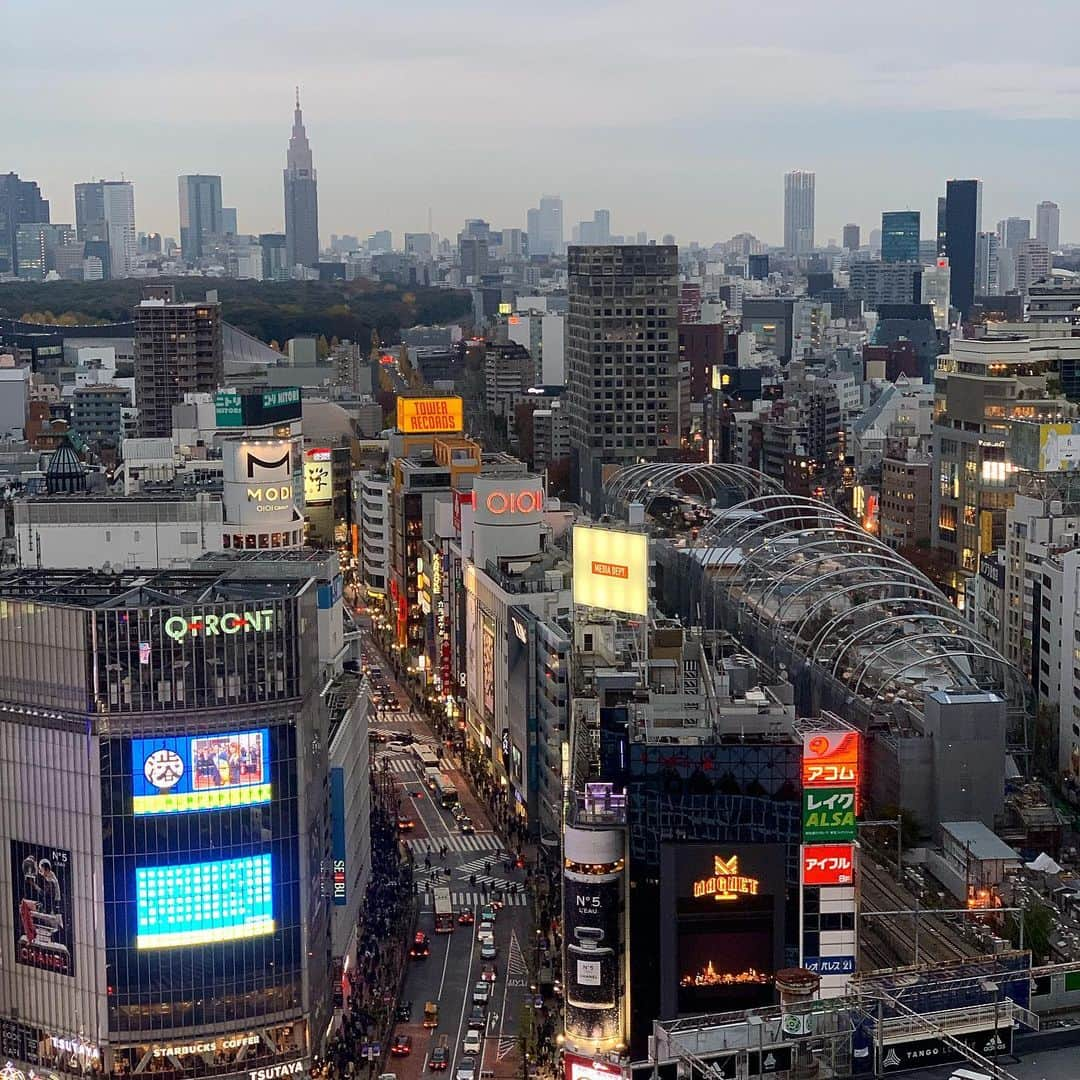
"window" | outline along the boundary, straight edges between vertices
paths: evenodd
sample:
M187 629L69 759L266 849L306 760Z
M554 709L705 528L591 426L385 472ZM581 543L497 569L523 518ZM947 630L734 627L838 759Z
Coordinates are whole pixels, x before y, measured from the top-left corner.
M180 536L180 541L181 545L194 545L198 543L198 533L194 531L181 531Z

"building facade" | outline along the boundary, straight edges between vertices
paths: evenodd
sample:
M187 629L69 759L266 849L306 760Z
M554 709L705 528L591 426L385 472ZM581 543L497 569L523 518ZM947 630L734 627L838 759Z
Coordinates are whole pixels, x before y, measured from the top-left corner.
M43 199L37 182L21 179L15 172L0 175L0 274L19 274L19 263L16 243L18 227L23 224L46 223L50 222L50 211L49 200Z
M881 250L881 258L883 262L907 262L918 263L920 256L919 248L920 236L920 213L916 211L896 211L882 213Z
M950 301L964 320L969 316L975 293L975 268L977 235L981 229L982 199L982 181L974 180L948 180L946 199L946 228L945 247L951 273L951 286Z
M180 176L178 181L180 237L181 249L184 260L189 264L195 264L208 253L210 237L220 235L222 231L222 189L220 176L192 174Z
M814 247L815 201L815 173L797 170L784 175L784 249L790 256L808 254Z
M566 339L567 406L578 487L586 507L600 506L603 467L655 459L678 447L679 390L677 249L673 246L570 247L568 256L569 304Z
M1060 251L1060 211L1058 204L1047 200L1039 203L1036 208L1036 239L1044 243L1050 252Z

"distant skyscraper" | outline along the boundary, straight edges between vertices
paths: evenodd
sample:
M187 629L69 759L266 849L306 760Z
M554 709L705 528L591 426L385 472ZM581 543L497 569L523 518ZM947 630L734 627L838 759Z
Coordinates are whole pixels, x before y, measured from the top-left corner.
M605 464L630 464L639 460L652 460L679 444L678 253L674 245L571 247L568 252L568 313L565 346L566 372L566 400L577 484L588 509L596 511L602 502L602 471ZM603 296L616 280L621 293L613 317L610 297Z
M229 235L236 236L238 231L237 226L237 209L234 207L222 207L222 225L221 230L223 235Z
M860 246L861 233L859 224L849 223L844 226L842 237L843 247L849 251L857 251Z
M528 211L527 218L527 230L530 255L561 255L564 246L563 205L560 195L546 195L541 197L538 208Z
M998 237L996 232L980 232L977 236L976 259L976 273L975 296L990 296L997 295L1001 292L999 281Z
M311 267L317 264L319 255L317 177L302 118L298 87L297 89L293 128L287 152L287 164L284 174L285 227L290 268L298 264Z
M936 233L937 244L936 251L939 258L947 257L947 198L941 195L937 200Z
M604 245L610 243L610 210L595 210L592 221L582 221L575 229L575 241L585 245Z
M191 265L203 257L209 236L221 234L222 228L221 176L193 174L179 176L179 201L180 241L183 259Z
M1016 256L1016 286L1021 294L1026 293L1031 286L1049 275L1052 263L1047 245L1041 241L1033 239L1021 241Z
M1058 251L1060 246L1059 230L1060 226L1060 211L1058 205L1051 201L1042 201L1036 207L1036 239L1044 243L1050 252Z
M42 281L48 272L57 269L56 262L57 250L75 243L76 237L75 230L68 224L32 223L18 225L16 236L16 250L19 278Z
M1018 217L1011 217L998 222L997 229L1000 244L1011 251L1015 256L1023 242L1031 238L1031 220Z
M898 211L882 213L882 226L881 259L885 262L915 262L919 261L920 215L919 211Z
M981 226L981 208L982 184L979 179L948 180L946 198L946 245L951 277L951 303L965 320L969 316L975 293L975 271L976 239Z
M813 250L814 243L815 191L815 173L797 170L785 174L784 225L784 249L790 255L806 254Z
M22 224L45 223L50 222L50 209L48 200L42 199L37 182L21 180L14 172L0 175L0 273L18 273L17 236L18 226Z
M103 268L110 278L122 278L131 276L138 249L138 239L136 229L133 185L129 182L100 180L95 182L75 184L76 229L78 240L92 243L102 242L106 245L107 265Z

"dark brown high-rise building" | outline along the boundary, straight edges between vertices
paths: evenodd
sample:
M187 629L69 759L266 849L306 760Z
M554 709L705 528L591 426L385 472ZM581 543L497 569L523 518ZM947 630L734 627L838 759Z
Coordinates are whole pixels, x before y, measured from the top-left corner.
M577 486L587 508L595 512L601 504L604 465L622 466L676 452L679 443L678 250L674 245L573 246L568 249L569 303L565 348L567 389L566 397Z
M220 307L217 301L176 302L174 287L148 287L145 297L134 309L135 339L135 380L136 404L139 410L138 429L140 437L170 437L172 432L172 406L182 401L186 392L214 393L223 381L222 329Z

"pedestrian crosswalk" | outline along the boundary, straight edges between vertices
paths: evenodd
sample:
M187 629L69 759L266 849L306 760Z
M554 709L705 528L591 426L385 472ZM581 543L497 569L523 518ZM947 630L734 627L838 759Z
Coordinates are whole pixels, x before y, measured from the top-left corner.
M449 852L497 851L502 847L498 837L494 832L479 832L471 834L459 834L441 837L423 838L411 838L406 841L407 848L415 855L422 855L437 852L445 846Z
M380 754L377 758L378 767L399 775L417 776L417 766L415 760L407 757L384 754Z
M451 891L451 903L455 909L464 908L476 908L490 902L492 898L491 893L485 894L479 890L467 890L460 892ZM529 905L529 897L522 893L513 893L502 898L505 905L524 907ZM428 892L421 890L421 910L429 910L433 909L433 895Z

